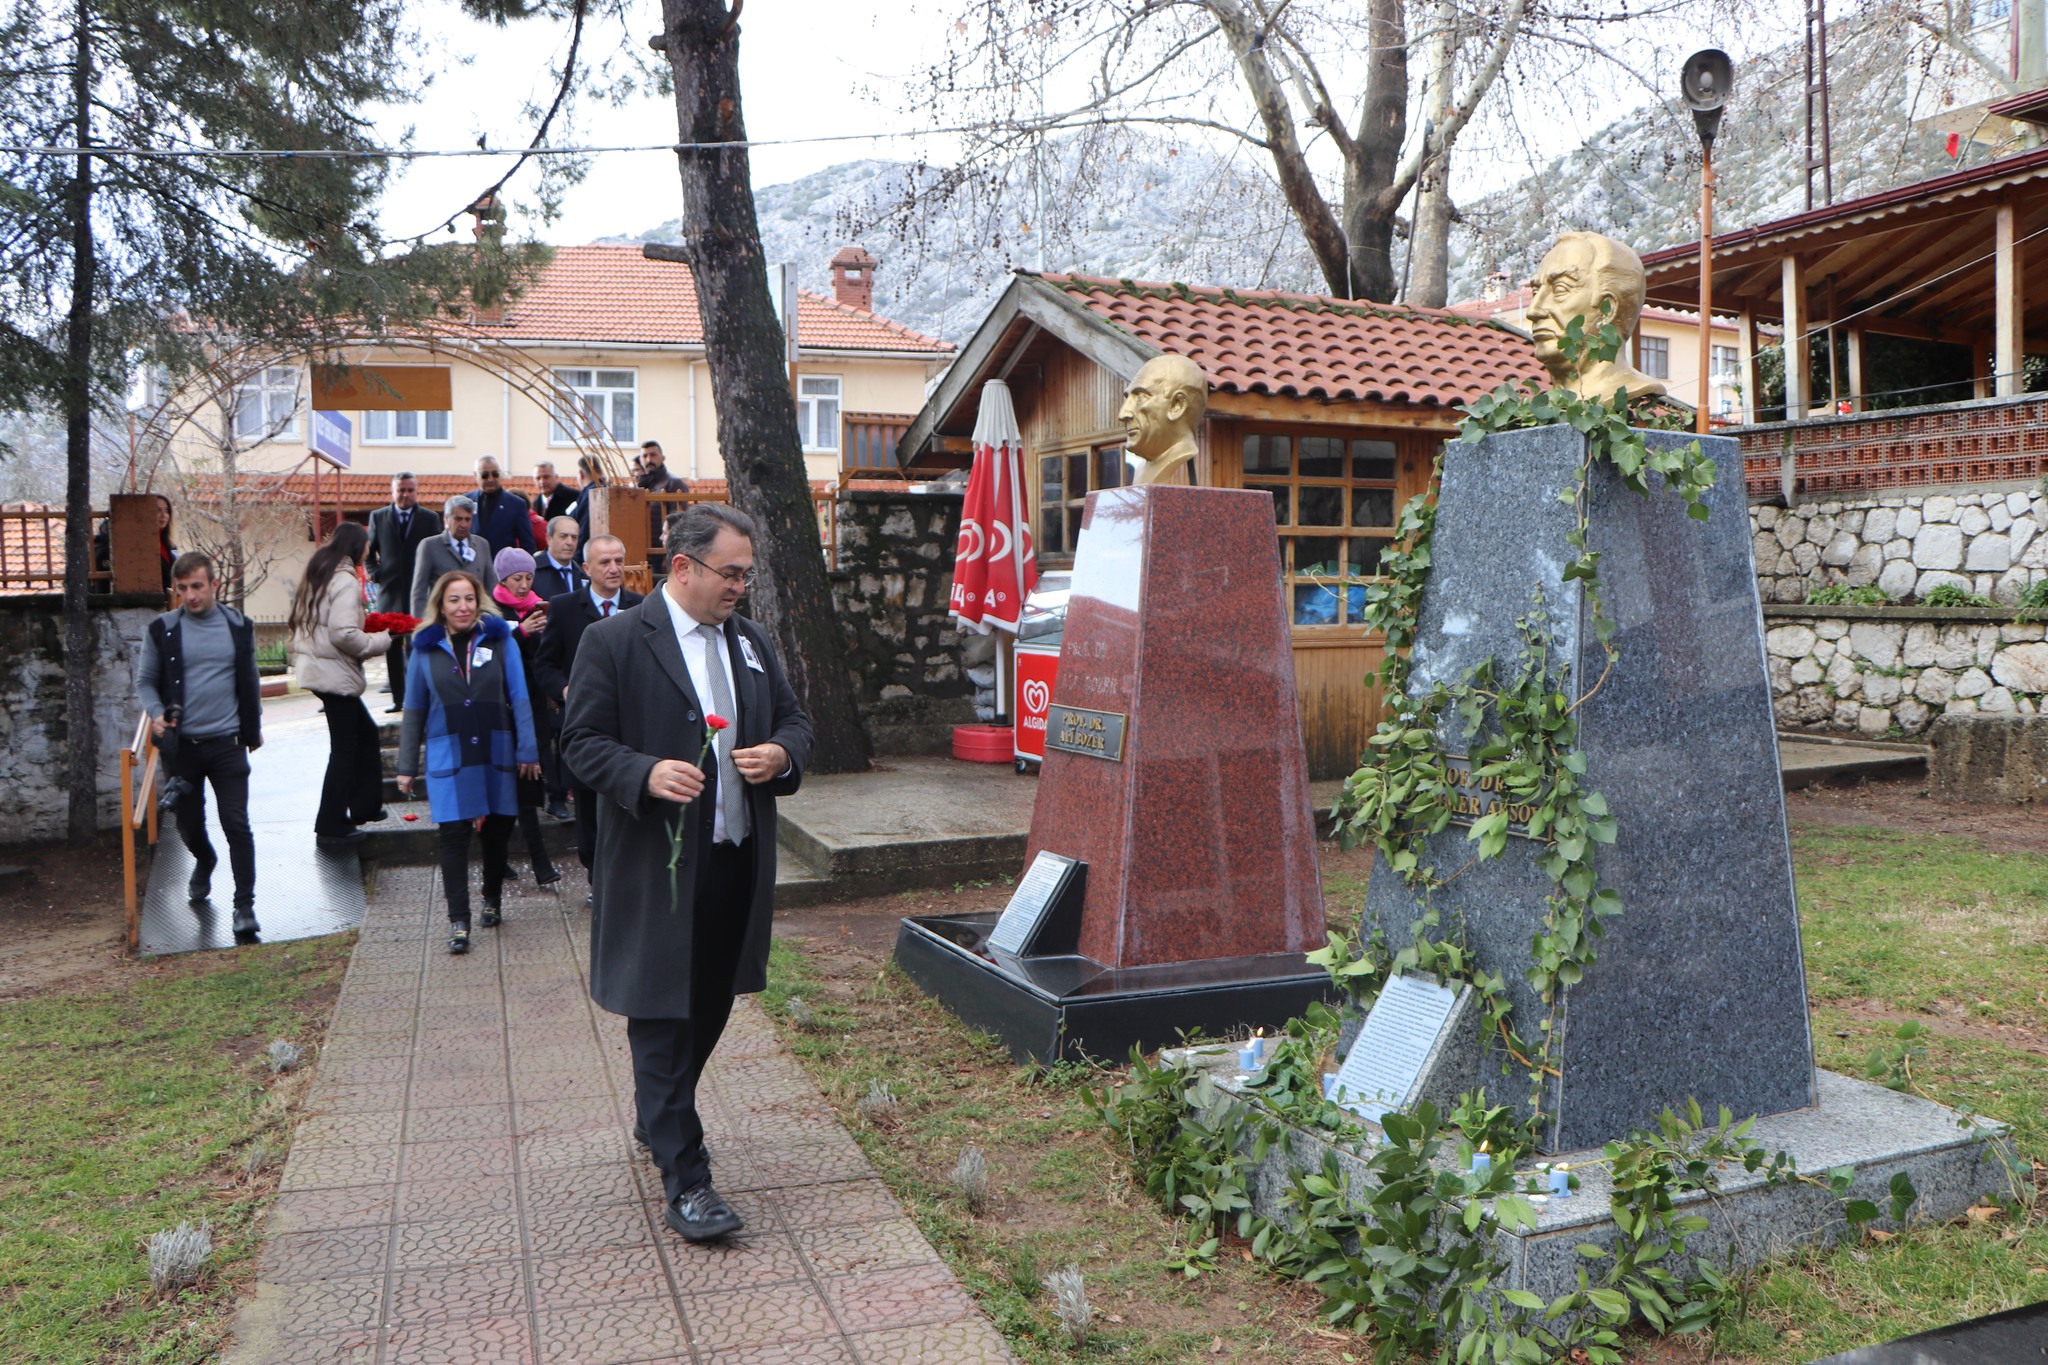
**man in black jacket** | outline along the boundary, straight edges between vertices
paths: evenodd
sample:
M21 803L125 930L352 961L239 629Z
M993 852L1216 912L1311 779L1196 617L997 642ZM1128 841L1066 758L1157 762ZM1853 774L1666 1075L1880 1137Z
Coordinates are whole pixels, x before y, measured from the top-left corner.
M504 486L501 466L495 457L483 456L474 463L479 485L467 495L475 503L476 533L496 550L514 546L532 553L536 547L531 521L531 508L525 498Z
M586 580L585 571L577 564L577 550L581 532L574 516L562 515L551 518L547 524L547 545L537 556L532 591L546 601L578 590Z
M536 491L531 501L533 512L542 518L544 523L552 523L554 518L568 514L573 508L579 496L579 490L560 479L553 462L544 460L537 463L534 470Z
M187 551L172 565L173 589L182 605L152 621L145 633L137 676L138 695L167 754L172 777L185 785L177 798L178 831L196 863L188 884L188 898L195 907L206 906L218 857L205 829L205 784L212 784L235 883L232 929L243 940L260 931L254 912L255 858L248 808L249 752L261 746L261 709L253 626L246 617L217 601L218 584L212 560L203 552Z
M664 1177L666 1225L694 1243L740 1231L741 1220L712 1187L696 1089L738 994L764 990L776 867L776 797L795 793L811 751L811 725L787 680L769 633L734 612L753 575L755 532L751 518L722 503L688 507L669 519L669 576L645 602L584 632L571 676L563 740L566 759L607 805L599 830L589 972L591 998L600 1008L627 1017L640 1133ZM684 852L678 864L671 847L678 836Z
M551 598L547 604L549 624L538 647L534 670L541 703L561 712L565 708L574 662L587 627L639 604L642 596L623 589L626 547L617 537L597 536L586 548L584 568L588 576L583 588ZM589 874L593 868L598 838L599 796L575 774L564 753L561 766L573 804L579 860Z
M442 531L439 514L417 505L416 476L407 470L392 477L392 502L371 512L369 522L370 546L364 561L377 590L377 611L410 614L412 584L419 545ZM393 701L387 712L402 712L409 637L396 637L385 661Z

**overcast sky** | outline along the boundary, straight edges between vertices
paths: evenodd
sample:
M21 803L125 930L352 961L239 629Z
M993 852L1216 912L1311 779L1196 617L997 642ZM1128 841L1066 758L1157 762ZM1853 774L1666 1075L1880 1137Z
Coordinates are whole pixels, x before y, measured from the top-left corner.
M905 112L904 86L943 53L946 33L962 6L957 0L749 0L742 19L741 63L746 122L751 138L775 140L908 129L920 122ZM567 25L528 21L499 30L463 19L453 0L427 0L420 20L436 50L430 61L436 73L423 102L388 112L381 125L394 143L409 125L417 148L466 148L485 135L491 147L524 145L533 128L521 105L551 95L550 66L566 45ZM648 229L679 214L679 195L672 153L654 151L599 155L584 182L567 193L558 221L536 231L545 240L566 244ZM1617 79L1605 98L1562 98L1537 127L1517 127L1494 148L1475 126L1456 170L1460 195L1489 191L1524 175L1531 159L1559 155L1647 98L1641 85ZM459 209L496 178L508 162L480 159L412 161L394 175L381 220L394 239L426 230ZM840 162L876 156L907 159L920 153L942 163L951 149L943 140L892 138L755 148L752 163L756 186L785 182ZM571 135L578 144L665 143L677 135L673 102L649 95L617 108L586 101ZM586 34L586 57L614 60L623 37L639 50L660 25L658 0L635 0L626 35L614 20ZM1762 25L1723 44L1736 55L1797 39L1796 21ZM1675 79L1677 55L1705 43L1704 35L1673 33L1645 74ZM514 204L533 201L530 166L510 188Z

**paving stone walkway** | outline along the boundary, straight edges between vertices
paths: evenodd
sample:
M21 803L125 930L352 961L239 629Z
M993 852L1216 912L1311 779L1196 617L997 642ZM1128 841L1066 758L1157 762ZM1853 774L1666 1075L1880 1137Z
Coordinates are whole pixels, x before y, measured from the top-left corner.
M577 897L509 896L505 927L480 931L468 957L444 953L445 909L429 869L394 869L371 900L270 1220L256 1294L237 1315L230 1365L514 1365L654 1365L975 1365L1013 1360L1001 1339L873 1171L751 999L741 1001L708 1075L703 1105L715 1181L749 1226L727 1245L689 1246L661 1224L660 1177L630 1140L632 1081L623 1021L593 1008L583 986L588 925Z

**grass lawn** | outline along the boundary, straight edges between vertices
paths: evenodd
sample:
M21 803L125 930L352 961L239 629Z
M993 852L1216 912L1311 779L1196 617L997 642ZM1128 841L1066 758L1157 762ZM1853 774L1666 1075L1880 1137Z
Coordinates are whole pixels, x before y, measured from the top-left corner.
M1240 1247L1226 1246L1218 1268L1191 1280L1171 1266L1193 1228L1160 1212L1132 1182L1126 1158L1085 1105L1081 1069L1027 1070L934 1004L888 964L880 939L814 931L776 944L767 1003L784 1033L889 1184L1026 1361L1364 1361L1371 1343L1321 1328L1316 1293L1264 1273ZM2022 1156L2048 1164L2048 855L1985 852L1977 840L1882 829L1796 825L1794 836L1816 1044L1823 1067L1859 1075L1864 1056L1908 1019L1934 1030L1913 1073L1926 1093L2011 1124ZM2048 1222L2028 1212L1917 1229L1896 1239L1861 1241L1756 1274L1746 1316L1724 1332L1720 1360L1786 1365L2048 1297ZM1055 1325L1040 1277L1070 1263L1080 1264L1098 1317L1088 1345L1076 1352ZM994 1174L995 1203L976 1217L946 1179L963 1146L982 1147ZM857 1100L879 1078L897 1095L899 1114L879 1127L863 1122ZM1705 1361L1705 1343L1639 1341L1642 1361ZM1357 902L1363 879L1351 864L1326 873L1333 905ZM785 1001L802 994L821 1024L806 1031L789 1024ZM936 910L907 896L895 914Z
M289 1113L301 1084L294 1073L274 1080L259 1055L275 1037L306 1045L320 1042L353 936L138 963L121 981L86 994L46 994L0 1003L0 1359L9 1362L196 1362L214 1359L239 1289L251 1275L259 1216L268 1204L289 1138ZM156 1230L210 1221L216 1250L200 1283L163 1302L153 1297L142 1243ZM245 1174L244 1157L260 1141L272 1155L264 1170Z

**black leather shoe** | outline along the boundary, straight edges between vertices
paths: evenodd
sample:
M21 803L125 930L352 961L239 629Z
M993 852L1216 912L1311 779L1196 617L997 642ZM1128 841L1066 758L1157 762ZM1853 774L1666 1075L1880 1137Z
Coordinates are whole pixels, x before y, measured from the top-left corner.
M558 821L566 822L574 819L573 814L565 801L558 800L549 803L545 808L546 813L552 818Z
M485 899L480 919L481 926L485 928L498 928L502 922L502 912L500 903Z
M210 895L210 885L211 869L193 871L188 881L188 903L196 907L204 905L208 902Z
M231 924L232 932L238 936L253 936L260 932L260 927L252 908L246 907L239 907L234 910Z
M539 890L554 892L560 885L564 879L562 873L558 870L551 867L544 872L536 870L536 885Z
M651 1151L651 1143L647 1131L642 1123L636 1121L633 1127L632 1134L634 1142L644 1149Z
M744 1223L707 1181L683 1193L664 1209L664 1221L668 1227L693 1243L712 1241L742 1230Z
M461 955L469 952L470 940L470 926L468 920L451 920L450 925L450 936L448 942L448 951L453 955Z

